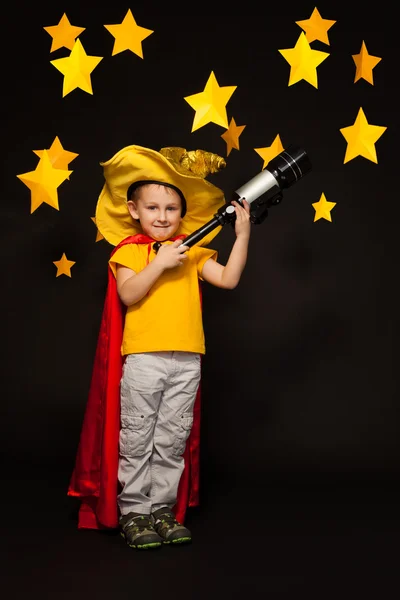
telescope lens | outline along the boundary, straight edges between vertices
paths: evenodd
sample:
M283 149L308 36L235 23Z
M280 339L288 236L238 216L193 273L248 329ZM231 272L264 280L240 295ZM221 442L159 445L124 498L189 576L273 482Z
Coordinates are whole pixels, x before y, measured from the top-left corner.
M269 162L267 168L277 180L281 188L287 188L303 177L307 173L312 170L311 163L305 151L301 148L291 144L290 146Z

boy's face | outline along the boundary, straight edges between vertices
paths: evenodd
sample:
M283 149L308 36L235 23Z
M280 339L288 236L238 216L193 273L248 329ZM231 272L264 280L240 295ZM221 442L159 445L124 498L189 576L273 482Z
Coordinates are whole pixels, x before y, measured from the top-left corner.
M182 203L179 194L173 189L160 184L145 184L137 189L134 199L128 201L128 209L131 215L135 219L139 219L143 233L158 241L165 241L174 235L178 229L181 222Z

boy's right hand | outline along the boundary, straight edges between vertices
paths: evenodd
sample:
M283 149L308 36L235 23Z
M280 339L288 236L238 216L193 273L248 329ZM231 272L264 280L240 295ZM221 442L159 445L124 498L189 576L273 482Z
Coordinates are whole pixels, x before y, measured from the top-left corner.
M190 247L182 245L182 239L178 239L171 244L165 244L161 245L158 251L157 255L154 260L164 269L170 269L182 265L185 260L187 259L187 255L185 253Z

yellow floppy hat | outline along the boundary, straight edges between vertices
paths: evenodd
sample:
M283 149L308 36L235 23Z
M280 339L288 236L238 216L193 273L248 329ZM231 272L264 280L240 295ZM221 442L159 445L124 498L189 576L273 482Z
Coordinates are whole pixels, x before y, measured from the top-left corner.
M95 216L97 228L107 241L115 246L127 237L141 232L140 223L131 218L127 205L127 191L136 182L148 181L164 183L175 187L182 192L186 202L186 211L176 235L192 233L207 223L225 202L224 192L205 179L209 173L218 172L226 166L224 158L212 153L201 150L187 151L183 148L175 147L163 148L159 151L136 145L130 145L118 151L109 161L100 163L104 170L105 183L98 199ZM218 226L199 241L199 245L206 246L219 232L222 226Z

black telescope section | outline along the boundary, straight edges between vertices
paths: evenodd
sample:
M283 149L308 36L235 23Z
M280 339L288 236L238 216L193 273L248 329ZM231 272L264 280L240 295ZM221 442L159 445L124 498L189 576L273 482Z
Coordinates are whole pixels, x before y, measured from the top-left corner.
M267 166L268 169L279 182L280 188L288 188L310 171L312 167L310 160L305 151L301 148L295 145L291 145L270 161Z
M235 208L231 201L236 200L241 205L244 198L250 205L250 219L253 224L258 224L264 221L268 214L268 210L271 206L279 204L283 198L283 190L289 188L312 170L311 162L306 152L300 146L291 145L268 163L267 167L233 193L230 201L220 208L211 220L203 226L182 240L182 245L190 247L199 241L215 228L229 223L233 225L236 218ZM153 246L156 252L161 244L157 241Z

